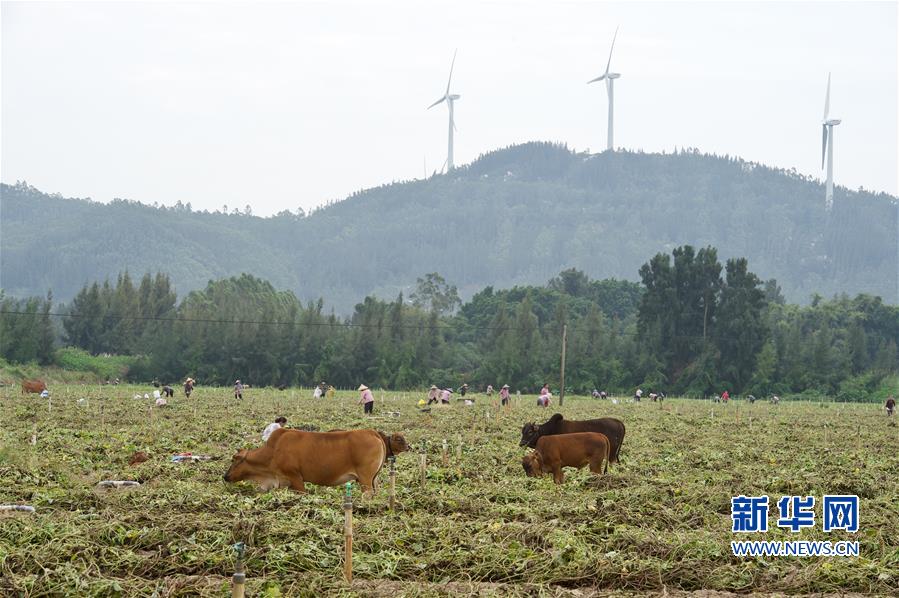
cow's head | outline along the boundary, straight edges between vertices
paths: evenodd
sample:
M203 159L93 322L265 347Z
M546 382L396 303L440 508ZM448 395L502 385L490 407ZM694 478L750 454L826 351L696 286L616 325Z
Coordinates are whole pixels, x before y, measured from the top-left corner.
M248 449L241 449L232 458L232 462L228 470L223 477L226 482L236 482L248 479L252 472L252 468L248 465L246 461Z
M520 442L520 446L527 446L535 449L537 440L540 434L539 428L534 421L530 423L526 423L522 428L522 436Z
M537 451L533 451L522 457L522 464L526 474L529 477L538 477L542 475L542 462L539 454Z
M395 433L388 436L388 441L391 453L395 455L407 451L411 448L402 434L399 433Z

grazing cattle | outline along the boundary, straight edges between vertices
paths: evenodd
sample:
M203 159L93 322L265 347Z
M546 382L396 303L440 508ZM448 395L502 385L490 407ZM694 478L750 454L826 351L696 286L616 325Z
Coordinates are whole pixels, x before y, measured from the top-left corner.
M328 486L336 486L353 480L358 481L364 493L370 493L377 490L377 476L385 461L387 448L379 433L373 430L359 430L324 432L307 432L294 429L279 428L272 433L265 445L256 449L238 451L232 458L232 464L224 476L225 481L232 482L247 480L258 483L263 490L281 487L288 487L297 492L305 492L305 483Z
M527 475L531 477L538 477L544 473L552 473L555 484L562 484L564 477L562 467L574 467L579 469L587 465L592 473L601 474L606 472L610 453L610 441L604 434L589 432L582 432L539 437L533 452L523 457L522 464Z
M602 418L584 421L564 420L561 414L556 413L546 422L538 426L534 423L525 424L522 429L522 434L520 445L535 448L539 438L544 436L582 432L595 432L607 435L610 443L610 453L609 462L614 463L619 463L619 452L625 436L625 427L622 421L615 418Z
M24 393L30 393L37 394L42 392L47 389L46 383L44 381L37 379L33 380L23 380L21 384L23 394Z
M385 432L378 432L384 444L386 449L385 459L395 456L400 453L410 450L410 447L402 434L395 433L388 436Z

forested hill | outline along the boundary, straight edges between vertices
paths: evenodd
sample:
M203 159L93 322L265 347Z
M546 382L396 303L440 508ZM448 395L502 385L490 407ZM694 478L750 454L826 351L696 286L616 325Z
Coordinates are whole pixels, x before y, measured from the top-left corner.
M302 217L286 212L271 218L191 211L188 204L161 209L123 200L105 204L46 195L24 184L3 185L0 207L0 284L7 293L19 296L43 294L50 288L58 299L70 299L85 282L112 276L126 269L136 276L158 269L169 273L180 295L205 286L208 280L248 271L306 299L322 297L340 312L347 312L360 298L372 293L388 298L413 287L418 276L437 271L467 296L489 284L498 288L541 283L567 267L575 267L596 278L638 279L637 270L652 254L683 244L717 246L721 257L745 256L761 278L777 278L789 300L806 303L812 294L869 293L897 302L897 200L893 196L836 188L833 212L824 212L822 185L805 177L732 158L685 152L665 155L621 152L586 155L548 143L531 143L492 152L450 174L368 189Z

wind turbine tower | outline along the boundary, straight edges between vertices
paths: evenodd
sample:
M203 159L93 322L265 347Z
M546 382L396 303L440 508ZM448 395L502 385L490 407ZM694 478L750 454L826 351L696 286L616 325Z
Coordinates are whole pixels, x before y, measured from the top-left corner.
M600 76L588 81L588 84L604 80L606 84L608 99L608 116L607 139L607 151L614 151L613 130L614 98L614 80L622 76L618 73L610 72L611 59L618 28L616 27L605 72Z
M833 127L841 123L841 119L829 119L830 89L831 77L829 72L826 93L824 115L822 121L822 168L824 168L826 154L826 189L825 206L828 211L832 208L833 200L833 146L834 142L833 133Z
M454 63L456 56L455 52L452 60L447 87L443 96L428 107L428 109L432 108L443 102L447 103L449 115L448 136L448 152L446 164L447 172L454 170L453 154L454 132L456 129L454 121L454 102L462 97L458 94L451 94L450 89Z

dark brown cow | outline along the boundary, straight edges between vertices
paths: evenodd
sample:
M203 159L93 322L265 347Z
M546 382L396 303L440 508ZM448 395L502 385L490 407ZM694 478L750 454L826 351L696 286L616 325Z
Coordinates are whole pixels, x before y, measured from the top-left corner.
M364 493L371 493L377 490L377 476L385 460L387 448L379 433L374 430L358 430L327 432L309 432L293 429L279 428L272 433L265 445L256 449L238 451L232 459L232 463L224 478L228 483L246 480L257 482L263 490L281 487L288 487L298 492L305 492L305 482L327 486L336 486L353 480L358 481Z
M46 383L44 381L37 379L33 380L23 380L21 384L23 393L40 393L47 389Z
M533 422L523 426L520 446L527 446L534 449L539 438L543 436L581 432L596 432L606 435L610 443L610 463L619 463L619 452L625 436L625 427L622 421L615 418L602 418L582 421L572 420L564 420L562 414L556 413L546 422L538 426Z
M560 484L564 481L563 467L581 468L588 465L592 473L601 474L607 471L610 449L609 439L603 434L591 432L576 433L545 436L538 438L535 450L522 458L522 464L527 475L531 477L538 477L544 473L552 472L555 484Z

